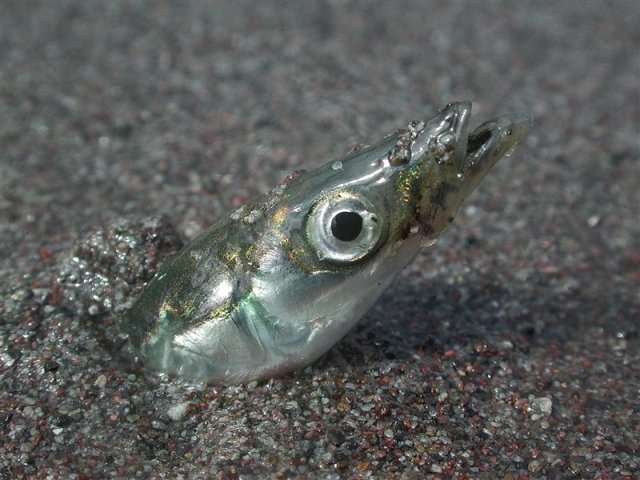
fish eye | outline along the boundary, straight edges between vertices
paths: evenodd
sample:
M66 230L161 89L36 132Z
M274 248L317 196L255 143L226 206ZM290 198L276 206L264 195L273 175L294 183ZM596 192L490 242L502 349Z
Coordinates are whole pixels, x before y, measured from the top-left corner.
M325 196L313 206L308 215L306 228L307 236L311 244L315 249L319 259L341 263L346 263L360 260L374 251L379 244L384 230L384 226L374 206L367 199L355 192L338 191Z
M339 240L349 242L355 240L359 235L362 230L363 224L363 218L356 212L345 212L338 212L331 220L331 233Z

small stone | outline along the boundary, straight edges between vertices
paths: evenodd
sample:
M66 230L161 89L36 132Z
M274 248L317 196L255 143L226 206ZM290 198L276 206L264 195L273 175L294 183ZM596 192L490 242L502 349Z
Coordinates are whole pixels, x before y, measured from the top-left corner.
M186 413L187 409L190 404L189 402L182 402L172 406L167 410L167 414L170 419L174 421L178 421L183 419Z
M28 288L17 288L10 296L10 298L15 301L24 301L29 299L33 297L34 294L32 290Z
M43 367L46 373L47 372L54 372L58 370L60 366L56 361L52 360L46 360Z
M587 220L587 225L592 228L596 227L600 222L600 217L597 215L592 215L594 216L590 216Z
M105 387L107 383L107 379L105 375L102 374L98 376L94 383L94 385L101 389L105 388Z
M541 461L537 460L533 460L529 463L527 468L529 472L534 473L540 470L542 465Z
M166 424L158 420L155 420L151 421L151 427L157 430L167 430L168 428Z
M531 400L530 405L530 410L541 413L545 415L550 415L552 411L552 399L545 397L538 397Z
M385 451L381 449L378 449L373 452L374 459L375 458L379 460L385 458L387 454L386 451Z
M15 359L10 355L7 353L3 352L1 353L0 354L0 363L5 365L4 366L7 368L11 367L15 364Z

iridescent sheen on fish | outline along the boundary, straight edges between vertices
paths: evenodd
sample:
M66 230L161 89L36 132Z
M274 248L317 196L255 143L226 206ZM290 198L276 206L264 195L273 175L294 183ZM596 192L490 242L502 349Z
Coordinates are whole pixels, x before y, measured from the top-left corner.
M351 152L312 171L295 171L272 191L250 205L237 210L213 226L164 265L119 322L149 369L185 378L213 383L239 383L277 375L311 364L341 339L357 322L424 245L432 244L453 220L461 204L502 156L510 152L531 126L532 118L525 114L511 114L489 120L469 134L470 102L452 103L427 120L413 122L376 143Z

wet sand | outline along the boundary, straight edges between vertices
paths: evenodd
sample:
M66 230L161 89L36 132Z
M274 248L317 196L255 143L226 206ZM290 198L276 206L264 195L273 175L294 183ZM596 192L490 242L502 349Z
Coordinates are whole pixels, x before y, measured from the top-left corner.
M640 470L640 276L639 159L640 7L634 2L269 3L245 2L56 2L3 2L0 19L0 477L5 478L279 478L636 479ZM473 123L507 111L529 111L536 117L535 127L511 157L503 159L461 210L453 226L400 276L357 327L315 365L284 378L230 387L197 386L158 378L128 360L115 328L115 309L134 293L129 281L143 281L164 255L249 199L271 189L289 171L319 165L456 100L474 101ZM75 292L55 282L76 254L96 261ZM161 240L152 254L142 248L140 219L152 215L165 216L153 229ZM119 273L112 262L123 234L135 248L129 270Z

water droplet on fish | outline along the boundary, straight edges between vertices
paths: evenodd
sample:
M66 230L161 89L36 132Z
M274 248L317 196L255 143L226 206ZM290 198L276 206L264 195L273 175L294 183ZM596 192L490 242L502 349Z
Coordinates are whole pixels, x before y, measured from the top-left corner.
M247 205L242 205L230 215L230 218L233 220L238 220L242 214L246 206Z
M335 161L332 165L332 169L338 171L339 171L343 170L343 166L342 162L338 160L339 161Z
M425 122L421 120L420 121L414 120L408 124L408 130L413 134L415 134L419 133L423 130L425 126Z
M253 210L243 219L247 224L252 224L261 216L261 212L258 210Z
M396 166L403 165L409 162L412 154L410 148L400 146L396 146L388 152L388 159L391 165Z
M439 139L439 141L442 145L447 146L454 145L456 141L456 137L454 134L450 133L446 133L442 135L441 135Z

